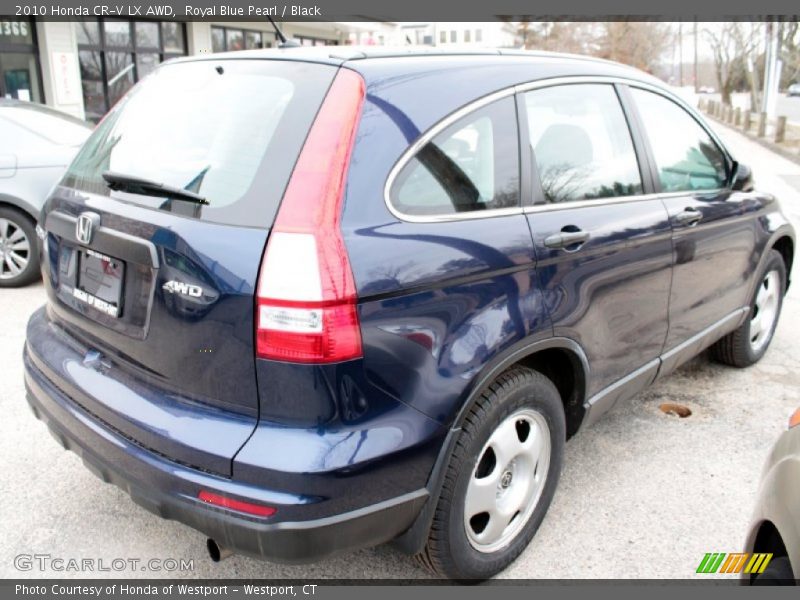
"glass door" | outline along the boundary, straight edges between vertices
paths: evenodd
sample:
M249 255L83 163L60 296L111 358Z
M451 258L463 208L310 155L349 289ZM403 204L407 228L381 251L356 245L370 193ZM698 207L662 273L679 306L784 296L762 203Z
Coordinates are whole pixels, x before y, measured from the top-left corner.
M39 72L32 21L24 20L8 18L0 18L0 97L27 101L42 102Z
M0 53L0 95L5 98L11 98L25 101L42 102L38 80L38 74L36 58L33 53Z

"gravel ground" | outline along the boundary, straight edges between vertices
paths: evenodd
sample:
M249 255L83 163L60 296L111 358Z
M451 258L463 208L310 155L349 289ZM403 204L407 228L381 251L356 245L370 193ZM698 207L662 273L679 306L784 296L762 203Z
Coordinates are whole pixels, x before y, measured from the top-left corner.
M774 440L785 427L789 414L800 405L800 346L800 284L796 283L785 301L782 318L770 350L760 364L742 371L711 364L704 355L612 412L593 427L582 432L568 444L564 472L551 509L532 544L502 576L520 578L691 578L704 552L741 550L754 500L761 467ZM125 494L93 477L73 454L61 450L29 412L24 399L21 356L26 318L45 298L40 284L25 289L0 291L0 362L2 366L0 456L4 456L0 481L3 509L0 515L0 577L40 576L91 577L92 573L17 571L13 558L19 554L46 554L61 558L130 559L170 558L194 560L194 570L169 574L173 576L259 578L271 577L414 578L427 576L403 555L389 547L366 550L305 566L282 566L236 556L216 565L206 557L204 536L182 525L157 518L131 502ZM758 187L777 194L795 225L800 227L800 168L736 133L717 126L739 159L753 166ZM686 420L662 414L657 407L664 401L680 402L693 411ZM156 576L163 574L131 570L97 575Z

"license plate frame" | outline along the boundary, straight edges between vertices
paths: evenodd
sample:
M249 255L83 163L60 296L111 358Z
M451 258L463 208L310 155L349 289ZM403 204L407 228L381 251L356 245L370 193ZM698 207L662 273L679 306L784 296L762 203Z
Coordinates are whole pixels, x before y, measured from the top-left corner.
M116 318L121 317L124 294L124 286L126 266L124 261L87 248L79 248L76 281L72 296L109 317Z

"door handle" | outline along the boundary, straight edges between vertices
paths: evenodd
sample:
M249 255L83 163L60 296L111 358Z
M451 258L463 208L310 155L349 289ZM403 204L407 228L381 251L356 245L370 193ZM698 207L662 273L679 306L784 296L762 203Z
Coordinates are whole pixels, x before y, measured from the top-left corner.
M564 248L568 249L572 246L580 245L589 240L590 236L589 232L579 231L563 231L559 233L551 235L545 238L544 245L549 248Z
M691 208L686 208L686 209L674 216L677 223L684 225L691 226L696 224L701 221L703 216L701 212L695 209Z

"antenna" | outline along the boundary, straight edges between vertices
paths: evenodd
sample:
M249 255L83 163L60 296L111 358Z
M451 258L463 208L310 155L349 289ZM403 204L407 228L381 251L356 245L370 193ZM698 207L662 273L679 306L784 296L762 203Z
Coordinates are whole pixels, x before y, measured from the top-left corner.
M276 35L280 42L279 47L283 48L290 47L296 47L299 45L293 40L289 41L282 32L271 16L267 15L267 18L273 27Z
M267 18L273 27L275 31L276 35L282 44L288 43L286 38L280 29L274 21L271 16L267 15Z

